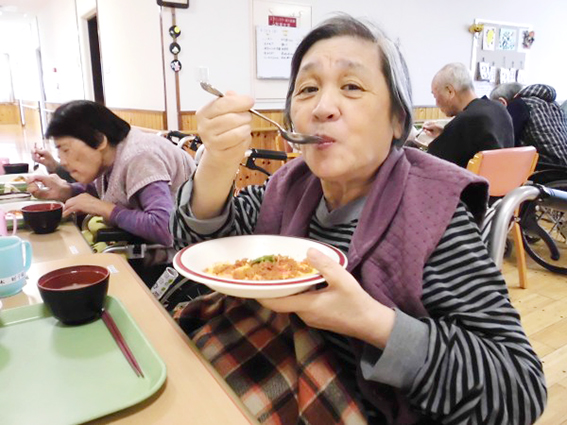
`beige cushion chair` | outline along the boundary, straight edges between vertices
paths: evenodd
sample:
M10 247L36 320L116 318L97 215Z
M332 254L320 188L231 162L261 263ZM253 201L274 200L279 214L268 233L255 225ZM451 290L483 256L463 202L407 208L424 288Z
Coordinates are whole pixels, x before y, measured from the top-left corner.
M536 166L538 158L538 154L535 148L531 146L519 147L498 149L478 152L469 162L467 166L468 170L489 180L489 193L491 197L502 197L512 190L524 184L533 172ZM515 219L512 225L512 232L516 253L520 284L521 289L527 287L525 254L520 227L517 220L518 211L516 210Z

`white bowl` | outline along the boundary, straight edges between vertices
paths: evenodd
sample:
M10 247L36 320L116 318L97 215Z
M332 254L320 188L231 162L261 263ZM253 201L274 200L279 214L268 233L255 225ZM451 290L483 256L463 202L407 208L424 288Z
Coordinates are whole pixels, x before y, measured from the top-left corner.
M305 290L311 286L325 281L323 277L319 274L281 280L268 280L252 281L233 279L207 274L204 270L218 263L232 262L244 258L252 259L267 255L277 254L288 256L298 261L303 261L306 257L308 248L315 248L339 263L343 267L347 266L347 258L341 251L330 245L309 239L274 235L243 235L216 239L195 244L185 248L176 254L172 263L179 273L191 280L202 283L214 290L232 296L244 298L273 298L291 295Z

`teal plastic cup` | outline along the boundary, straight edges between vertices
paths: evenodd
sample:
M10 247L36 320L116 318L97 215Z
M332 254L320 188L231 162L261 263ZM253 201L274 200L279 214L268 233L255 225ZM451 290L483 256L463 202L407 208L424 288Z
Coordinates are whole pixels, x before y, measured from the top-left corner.
M7 297L15 294L21 291L26 282L26 272L30 269L32 258L32 251L31 244L27 241L25 241L16 236L5 236L0 238L0 297Z

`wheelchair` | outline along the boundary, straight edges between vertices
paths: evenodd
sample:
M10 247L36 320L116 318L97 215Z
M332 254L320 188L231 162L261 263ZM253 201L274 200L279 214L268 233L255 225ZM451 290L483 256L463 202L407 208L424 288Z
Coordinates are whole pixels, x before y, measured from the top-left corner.
M551 201L559 191L567 191L567 167L544 163L538 165L529 180L537 187L544 187L550 193L544 192L537 198L525 203L521 209L519 222L526 253L539 265L555 273L567 275L567 210L563 208L561 202Z
M84 238L91 247L92 251L96 253L115 253L124 257L149 288L163 272L168 264L167 247L149 242L124 230L106 225L101 217L88 215L82 219L81 230ZM149 264L150 260L158 260L158 262Z
M162 245L149 242L124 230L106 225L100 217L93 217L88 215L83 219L81 227L83 235L94 251L98 253L114 253L124 256L133 268L148 287L152 286L165 270L172 259L167 256L167 247ZM201 142L197 136L175 131L164 131L156 133L184 150L196 151ZM148 265L150 258L154 258L158 262Z
M164 246L151 243L139 237L120 229L106 226L100 218L95 217L83 223L83 234L92 233L86 237L95 252L116 253L124 256L148 287L152 288L170 265L169 262L157 264L147 267L145 259L156 251L165 250ZM257 171L268 178L271 174L263 164L273 161L286 161L296 156L295 154L273 150L252 148L247 150L241 166L252 171ZM203 144L198 136L177 131L165 131L158 134L192 155L197 163L203 150ZM198 293L206 291L206 287L196 289ZM160 296L171 295L160 293ZM90 226L90 220L94 220ZM190 293L193 294L193 288ZM263 161L262 165L258 164Z

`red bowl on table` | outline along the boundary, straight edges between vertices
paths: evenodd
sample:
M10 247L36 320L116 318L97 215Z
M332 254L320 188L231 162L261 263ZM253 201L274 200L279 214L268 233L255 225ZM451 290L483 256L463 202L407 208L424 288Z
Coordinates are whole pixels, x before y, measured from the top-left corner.
M92 321L100 317L108 290L110 272L104 267L93 265L76 265L55 270L43 275L38 281L38 289L44 302L58 320L67 325L78 325Z
M22 212L24 223L30 227L36 234L45 234L54 232L57 228L61 221L63 208L62 204L53 202L54 203L39 203L28 205L22 208Z

